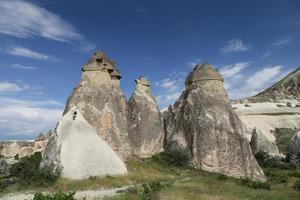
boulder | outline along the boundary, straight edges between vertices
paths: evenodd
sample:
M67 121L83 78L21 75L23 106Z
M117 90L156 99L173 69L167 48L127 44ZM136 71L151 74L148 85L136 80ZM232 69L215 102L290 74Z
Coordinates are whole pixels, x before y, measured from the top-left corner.
M260 130L254 129L253 130L251 140L251 142L250 142L253 153L255 154L259 152L264 152L271 156L277 156L279 155L279 151L277 147L275 142L270 141Z
M107 142L100 138L93 128L82 115L79 109L74 106L67 111L59 122L46 147L42 162L41 167L52 166L56 169L61 170L62 177L76 180L83 179L93 176L98 176L102 177L108 175L114 176L126 174L127 170L124 163L113 150Z
M129 114L129 136L132 150L134 155L141 157L147 157L151 156L156 153L163 151L164 130L162 117L159 108L155 99L151 92L150 83L143 77L139 77L141 78L135 80L136 84L135 90L133 94L130 98L128 102Z
M287 148L287 154L286 156L288 161L289 161L296 164L300 164L300 131L296 132L298 133L295 133L289 142Z
M195 166L207 171L222 173L234 177L247 177L256 181L266 181L266 177L254 157L249 143L243 135L246 130L244 126L234 111L231 106L226 92L224 88L223 79L218 70L214 69L211 65L206 63L202 64L197 64L192 72L188 76L185 83L185 89L174 105L169 107L164 119L166 136L165 143L166 150L170 150L189 151L192 157Z
M127 128L127 105L125 97L119 85L121 76L116 68L115 63L107 57L103 52L96 51L82 69L82 74L79 83L72 93L67 102L64 113L67 113L74 105L94 129L101 139L105 140L120 157L125 159L129 152Z

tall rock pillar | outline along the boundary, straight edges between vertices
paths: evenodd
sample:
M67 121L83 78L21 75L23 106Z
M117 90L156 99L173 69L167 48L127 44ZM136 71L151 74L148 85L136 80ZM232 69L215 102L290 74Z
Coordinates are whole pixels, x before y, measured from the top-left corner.
M243 125L231 107L228 97L223 84L223 79L218 70L213 69L211 65L205 63L196 65L194 69L188 76L185 83L185 89L180 97L173 106L171 106L165 115L166 144L165 146L166 150L186 150L190 152L192 156L194 164L198 167L206 171L217 172L236 177L248 177L253 180L262 181L267 180L262 171L257 163L252 153L250 145L243 136L245 129Z
M164 130L162 117L159 108L155 99L152 94L150 86L150 82L143 77L139 77L141 78L135 80L136 82L136 86L135 90L128 103L129 111L129 115L128 119L129 123L129 136L132 150L134 155L141 157L148 157L163 150Z

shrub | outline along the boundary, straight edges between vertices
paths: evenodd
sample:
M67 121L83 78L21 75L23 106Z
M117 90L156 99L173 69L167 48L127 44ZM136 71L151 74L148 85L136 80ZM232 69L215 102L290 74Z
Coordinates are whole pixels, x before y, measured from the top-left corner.
M228 178L229 177L223 174L219 174L217 178L217 179L221 181L222 180L227 180Z
M293 188L299 191L300 191L300 179L299 179L294 183Z
M236 180L237 184L249 187L256 189L263 189L270 190L270 184L267 182L259 182L253 181L248 178L241 178Z
M138 195L139 195L141 200L151 200L153 197L154 193L162 190L165 189L165 186L161 184L162 183L156 181L152 181L152 182L145 183L141 185L138 189Z
M175 150L173 151L168 151L157 154L152 157L153 160L157 162L171 166L180 167L188 166L190 164L191 158L189 151L183 151Z
M281 157L273 157L269 156L266 152L260 151L254 155L259 165L262 167L274 168L279 169L286 170L295 169L296 167L296 165L292 163L285 162Z
M59 176L59 172L53 172L53 168L52 167L40 168L40 164L42 159L41 153L35 153L35 154L28 157L24 157L20 159L17 163L13 164L10 169L11 176L15 177L17 182L18 183L25 186L33 185L38 186L47 186L51 185L57 180Z
M75 200L74 196L75 194L75 192L70 192L72 193L57 193L53 195L44 195L41 193L35 193L33 200Z

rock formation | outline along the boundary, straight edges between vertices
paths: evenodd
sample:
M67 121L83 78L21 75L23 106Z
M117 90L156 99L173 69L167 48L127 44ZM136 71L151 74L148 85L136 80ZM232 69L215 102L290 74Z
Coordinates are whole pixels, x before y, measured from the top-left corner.
M247 138L250 140L251 136L251 131L255 128L263 134L265 139L267 139L269 143L276 143L276 139L273 133L276 128L300 128L300 68L298 68L292 72L284 78L269 88L252 97L247 98L239 100L232 101L232 105L239 117L246 126L248 130Z
M17 155L21 158L22 157L29 156L35 153L35 152L39 152L43 153L49 138L49 137L48 133L45 137L45 135L41 133L35 140L21 141L15 140L17 141L6 141L0 142L0 155L4 156L6 158L11 158Z
M275 156L279 155L279 151L277 147L275 142L271 142L260 130L255 129L253 129L251 140L251 147L254 154L258 153L259 152L264 152L271 156Z
M68 112L73 106L76 106L82 115L95 130L98 135L109 144L112 148L121 158L125 159L129 152L127 126L127 106L125 97L119 86L119 81L121 77L113 61L108 58L104 53L97 51L82 68L82 73L80 81L76 88L73 91L71 95L68 99L64 114Z
M296 132L289 142L287 148L287 154L286 156L288 161L289 161L296 164L300 164L300 131Z
M273 100L284 99L300 99L300 67L298 67L292 72L269 88L258 94L253 97L255 99L264 99L268 100L273 99Z
M133 150L133 154L139 157L148 157L156 153L163 151L164 130L163 125L163 121L156 101L152 94L149 81L147 81L144 77L140 77L140 78L136 80L136 86L135 90L128 103L129 111L129 131L128 131L132 149Z
M50 139L45 151L43 158L42 167L49 166L54 166L54 167L62 170L62 177L73 179L82 179L94 176L119 175L125 174L127 171L124 163L106 142L98 136L94 129L84 118L81 114L79 109L74 106L67 111L59 122L55 130L55 132Z
M243 136L245 129L243 125L231 107L228 97L223 85L223 79L219 72L213 68L208 64L198 64L188 76L185 83L186 87L182 94L173 107L170 107L165 115L165 120L166 142L165 146L166 150L188 150L191 154L195 165L200 168L207 171L223 173L230 176L239 177L248 177L254 180L261 181L265 181L266 179L261 169L253 156L249 142Z

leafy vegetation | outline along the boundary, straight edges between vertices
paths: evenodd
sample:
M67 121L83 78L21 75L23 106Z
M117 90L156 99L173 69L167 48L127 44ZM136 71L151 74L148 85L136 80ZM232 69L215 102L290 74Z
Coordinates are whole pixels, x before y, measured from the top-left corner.
M257 161L261 167L269 168L284 169L295 169L296 167L297 166L293 163L288 163L284 158L278 157L273 157L269 156L266 152L261 151L257 153L256 152L255 157Z
M58 192L60 193L57 193L53 195L45 195L41 193L35 193L33 200L75 200L75 197L74 199L75 192L68 193L64 193Z
M259 182L253 181L248 178L240 178L242 179L238 179L237 182L238 184L249 187L256 189L265 189L270 190L270 184L267 182Z
M160 153L153 156L152 159L157 162L162 164L171 166L180 167L185 167L189 165L191 161L191 156L189 151L181 151L175 150L173 151L169 151Z
M185 165L179 167L165 161L160 155L158 160L156 154L155 158L130 160L127 162L128 172L127 176L113 177L109 176L101 178L97 177L92 177L86 180L76 181L60 178L52 185L46 188L42 187L36 185L28 189L36 191L64 192L93 189L105 189L116 188L124 186L135 185L135 187L123 192L120 192L118 196L106 198L106 200L139 200L144 199L148 200L152 199L159 200L184 199L186 200L203 199L220 199L224 200L239 199L271 199L279 200L283 199L292 200L298 200L300 195L299 186L300 168L286 168L264 167L264 171L268 178L268 183L258 183L242 179L237 179L216 173L211 173L189 167L189 164Z
M280 152L284 154L285 155L286 153L287 145L290 140L294 134L295 134L296 130L291 128L276 128L274 133L276 140L276 144Z
M10 169L11 176L16 178L16 182L19 184L25 186L23 187L30 186L38 186L47 187L53 185L55 182L59 177L59 173L57 172L53 172L53 168L49 167L47 168L40 168L40 164L42 159L41 153L38 152L28 157L24 157L20 159L17 163L13 164Z

